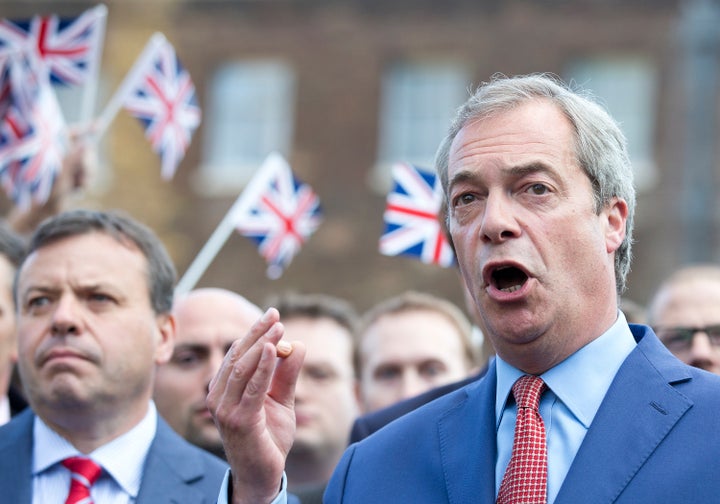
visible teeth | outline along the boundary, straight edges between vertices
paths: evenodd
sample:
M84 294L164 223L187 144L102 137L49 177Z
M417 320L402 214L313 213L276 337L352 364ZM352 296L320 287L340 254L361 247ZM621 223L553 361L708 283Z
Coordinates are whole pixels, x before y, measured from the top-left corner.
M515 285L509 287L500 289L501 291L510 293L519 290L521 287L521 285Z

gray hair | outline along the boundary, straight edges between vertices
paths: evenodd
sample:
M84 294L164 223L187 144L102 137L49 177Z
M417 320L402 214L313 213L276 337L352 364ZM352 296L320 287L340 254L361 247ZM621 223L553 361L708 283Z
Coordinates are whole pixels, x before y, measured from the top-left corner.
M632 257L634 215L636 200L632 169L627 150L626 140L617 123L602 106L595 101L588 92L573 89L551 74L534 74L511 77L495 74L490 81L479 86L469 99L459 108L446 136L439 147L436 156L436 165L447 200L448 190L448 174L449 156L452 143L459 131L471 120L487 118L497 113L509 110L534 99L545 99L555 104L570 122L575 132L575 149L578 162L592 184L596 209L598 213L615 197L624 200L628 207L625 238L615 254L615 275L618 294L624 292Z

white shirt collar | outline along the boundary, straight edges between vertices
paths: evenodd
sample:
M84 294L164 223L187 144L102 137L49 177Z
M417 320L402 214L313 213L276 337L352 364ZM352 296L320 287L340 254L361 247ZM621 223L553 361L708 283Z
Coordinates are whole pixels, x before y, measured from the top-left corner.
M3 425L8 422L11 418L11 410L10 405L9 398L7 394L6 394L0 398L0 425Z
M140 486L146 457L156 433L157 425L157 411L153 401L150 401L147 414L136 426L126 433L101 446L86 456L90 458L102 466L104 471L112 477L124 491L133 497L137 496ZM46 470L68 457L81 455L71 443L47 426L39 417L35 415L34 424L33 465L32 469L34 475Z

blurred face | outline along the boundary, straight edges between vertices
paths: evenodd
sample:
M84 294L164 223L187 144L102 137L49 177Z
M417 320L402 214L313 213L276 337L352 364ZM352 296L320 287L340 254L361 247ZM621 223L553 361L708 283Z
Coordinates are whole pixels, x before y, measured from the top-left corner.
M219 433L205 403L209 383L220 368L223 358L235 339L242 337L262 314L259 308L230 292L212 289L193 291L185 297L176 301L173 311L176 322L176 344L170 361L157 369L154 391L154 399L160 414L176 432L192 443L216 454L223 454L223 449Z
M698 278L679 283L666 288L661 292L653 306L654 324L658 336L673 354L686 363L720 375L720 282L716 279L707 279ZM706 327L706 330L693 330Z
M572 125L557 108L545 100L535 100L487 118L468 123L459 133L451 146L448 174L449 228L455 245L462 274L482 318L482 323L497 352L504 360L528 373L542 373L608 329L617 317L617 299L614 275L614 253L624 238L627 204L616 199L597 215L590 182L576 161Z
M12 285L14 273L14 267L4 256L0 255L0 396L4 395L8 390L13 366L17 358L17 346L15 332L15 312L14 303L12 297Z
M460 335L454 325L441 314L423 309L384 315L369 327L363 335L360 349L361 363L361 394L366 412L374 411L439 386L465 378L470 373L470 364Z
M147 278L147 263L141 252L132 245L121 243L106 234L94 232L59 240L33 252L21 268L18 281L19 313L18 321L19 367L32 406L47 423L63 423L65 417L90 421L106 419L128 426L134 425L145 415L150 397L155 365L170 358L174 329L171 316L155 314L151 306Z
M330 457L338 459L346 447L352 423L359 413L353 364L353 345L351 333L331 319L325 318L318 319L299 317L287 319L284 323L287 340L300 341L305 344L307 351L296 389L295 407L297 428L290 456L311 452L314 457Z

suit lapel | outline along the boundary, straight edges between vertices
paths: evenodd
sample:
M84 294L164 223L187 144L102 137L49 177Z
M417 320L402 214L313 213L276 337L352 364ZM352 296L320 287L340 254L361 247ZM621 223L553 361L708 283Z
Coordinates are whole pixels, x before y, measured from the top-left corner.
M196 453L187 449L182 439L174 433L171 429L162 419L158 418L157 432L149 451L145 464L141 486L138 493L137 504L178 503L202 503L207 502L203 494L188 484L205 476L202 465L198 459Z
M670 356L654 335L642 333L637 347L630 354L619 370L590 427L561 488L555 504L576 503L607 503L614 502L654 450L665 438L685 412L692 406L692 402L675 390L669 383L690 378L687 372L675 359Z
M496 375L494 362L483 378L465 388L467 398L450 409L438 420L441 462L446 483L450 503L485 502L495 502L495 472L496 442L495 417L494 411Z

